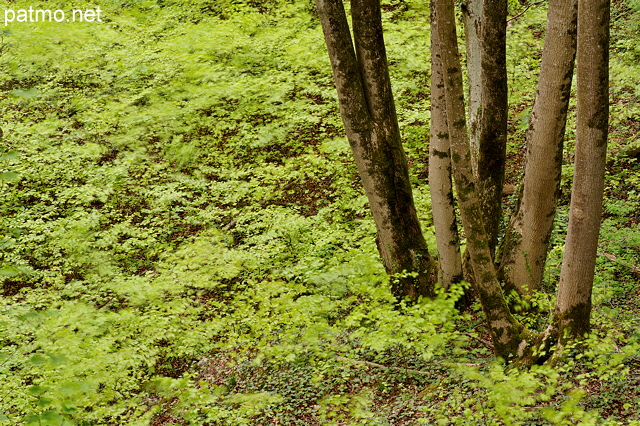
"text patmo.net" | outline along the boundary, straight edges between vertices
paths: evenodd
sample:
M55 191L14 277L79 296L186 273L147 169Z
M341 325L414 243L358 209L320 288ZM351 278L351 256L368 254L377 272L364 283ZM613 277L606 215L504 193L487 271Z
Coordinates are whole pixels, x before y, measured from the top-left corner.
M30 7L27 9L6 9L4 12L4 25L6 26L14 22L25 23L58 22L56 23L67 22L102 22L101 15L102 11L99 6L94 9L87 9L83 10L79 9L72 10L68 15L64 10L36 9Z

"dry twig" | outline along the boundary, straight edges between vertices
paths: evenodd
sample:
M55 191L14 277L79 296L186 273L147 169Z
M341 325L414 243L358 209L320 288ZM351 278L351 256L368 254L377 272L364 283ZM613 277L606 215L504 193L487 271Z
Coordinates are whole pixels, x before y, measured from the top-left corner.
M640 278L640 267L632 266L618 260L614 255L607 253L598 253L598 255L605 257L611 261L627 268L630 269L637 278Z
M534 2L527 5L524 10L516 15L515 15L507 20L507 24L508 23L512 21L515 20L523 15L532 7L536 5L538 5L544 2L543 0L535 2Z

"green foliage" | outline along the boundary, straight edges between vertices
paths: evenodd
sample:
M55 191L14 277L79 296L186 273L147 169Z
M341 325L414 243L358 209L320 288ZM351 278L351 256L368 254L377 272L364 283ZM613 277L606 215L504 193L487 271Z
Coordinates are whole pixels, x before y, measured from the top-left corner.
M606 418L599 413L607 412L611 405L620 403L625 407L619 418L625 419L628 424L634 424L630 409L637 400L629 373L637 361L638 341L629 344L622 349L616 345L616 337L595 333L581 347L565 348L565 354L574 353L553 365L535 366L528 370L506 369L504 365L494 362L488 364L458 365L458 375L452 375L446 382L427 388L426 396L437 402L426 405L424 409L428 416L422 421L427 424L467 424L471 422L479 424L504 424L508 425L533 424L572 425L620 424L613 416Z
M638 183L634 148L635 42L631 35L617 37L612 64L616 99L612 150L619 153L609 170L602 250L617 260L602 256L598 264L596 334L581 358L560 367L513 371L493 363L478 309L461 315L453 308L461 288L409 307L394 300L376 251L374 229L343 132L321 32L311 1L193 0L104 0L104 24L14 23L0 33L0 102L3 136L0 140L0 284L0 420L9 424L350 424L402 424L422 419L428 424L490 423L627 421L639 402L629 386L637 372L637 335L630 326L637 311L627 295L636 290L632 266L639 264L637 225ZM430 246L435 246L428 217L430 201L426 185L429 76L426 2L383 1L393 83L418 206ZM545 11L537 6L510 26L513 121L510 153L518 154L535 88L529 76L536 73ZM549 266L562 256L562 226L558 227ZM68 9L66 2L47 1L47 7ZM553 287L556 273L551 267L546 281ZM622 330L606 338L600 329ZM73 7L96 7L93 2L80 2ZM10 7L29 7L19 0Z

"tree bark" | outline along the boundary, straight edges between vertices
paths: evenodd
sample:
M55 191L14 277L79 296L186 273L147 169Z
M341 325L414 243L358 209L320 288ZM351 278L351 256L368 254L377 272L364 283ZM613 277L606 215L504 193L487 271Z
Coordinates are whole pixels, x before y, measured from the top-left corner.
M469 140L472 158L472 166L474 174L477 179L477 170L479 146L481 124L480 119L481 115L482 79L481 71L482 67L481 63L482 57L481 34L481 28L483 5L483 0L467 0L462 7L465 36L466 58L466 64L468 84L468 105L469 127Z
M492 259L471 167L471 156L467 132L461 67L457 45L453 0L433 0L433 11L436 17L432 22L432 43L439 46L444 74L446 107L452 160L456 191L458 196L461 216L476 281L475 286L487 319L494 346L494 350L497 355L507 360L518 355L527 343L529 333L511 314L501 289Z
M505 237L501 258L501 275L507 291L515 289L520 295L531 296L541 285L560 188L563 142L574 67L576 46L577 0L550 0L546 33L537 93L526 138L527 148L523 190L518 209L512 217Z
M414 299L422 295L430 296L434 294L434 286L437 280L437 267L428 252L414 204L409 178L406 158L402 147L390 82L382 30L379 0L353 0L351 4L355 49L353 45L342 0L316 0L338 94L341 116L377 229L377 246L388 274L413 273L400 275L392 281L392 291L397 298L407 297Z
M484 0L482 11L481 42L482 51L481 60L481 102L480 133L477 170L478 193L485 223L485 228L489 241L489 246L493 256L497 243L502 216L502 191L504 183L506 156L508 101L506 58L506 34L507 0Z
M446 111L444 79L438 43L432 43L431 52L431 112L430 135L429 182L432 205L433 220L439 258L439 279L443 288L447 288L453 283L460 282L463 277L459 238L452 184L452 175L448 128ZM434 20L433 6L430 20Z
M610 0L580 0L578 9L577 88L577 124L575 164L568 230L559 285L556 312L556 316L562 342L568 339L581 339L590 329L591 297L601 217L608 130L609 34Z

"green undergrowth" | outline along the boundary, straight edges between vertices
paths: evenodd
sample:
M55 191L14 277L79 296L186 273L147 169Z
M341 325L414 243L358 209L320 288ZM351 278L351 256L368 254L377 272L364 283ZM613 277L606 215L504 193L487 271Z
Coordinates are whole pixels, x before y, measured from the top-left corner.
M461 288L409 307L393 298L375 246L375 231L343 131L321 30L311 1L103 0L103 23L13 23L0 32L0 192L0 283L0 424L71 425L414 424L629 424L638 413L638 266L640 259L638 155L636 44L637 2L616 3L612 68L612 132L603 228L595 291L594 335L571 359L527 371L509 370L493 359L479 306L460 314L453 307ZM420 217L434 251L426 178L429 111L428 11L423 1L384 1L383 6L392 77ZM545 9L538 5L510 25L512 98L510 153L515 158L522 149L526 115L536 89L530 76L538 72L530 52L540 50ZM561 207L546 279L545 306L551 306L561 259L566 206ZM68 9L66 2L48 1L46 7ZM73 7L97 7L93 2L78 2ZM15 9L31 5L19 1L9 4Z

